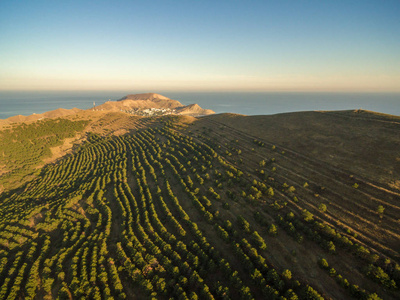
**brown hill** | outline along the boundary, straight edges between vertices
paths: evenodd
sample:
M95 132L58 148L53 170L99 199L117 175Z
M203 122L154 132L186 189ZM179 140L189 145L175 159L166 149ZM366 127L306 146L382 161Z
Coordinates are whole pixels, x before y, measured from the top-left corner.
M167 108L171 109L184 106L183 104L176 100L169 99L169 98L159 94L153 93L144 93L142 94L130 94L122 98L117 102L123 102L125 106L129 106L133 108L137 107L138 108ZM126 101L130 99L132 101Z
M374 257L381 257L373 264L385 269L385 261L399 262L400 232L400 117L358 110L348 111L324 112L320 111L289 113L267 116L246 116L231 114L221 114L199 118L186 129L187 133L206 143L210 143L220 155L249 175L248 179L259 187L259 182L273 187L275 195L263 204L254 200L254 211L246 215L244 206L230 207L229 213L239 214L249 220L255 220L254 214L267 213L259 222L278 220L281 225L278 238L268 244L270 263L283 269L290 268L293 274L299 274L314 286L325 292L327 299L349 299L328 273L317 266L321 258L326 258L330 266L353 284L370 291L376 291L384 299L399 299L398 290L392 292L377 285L364 273ZM319 229L322 237L332 239L337 249L336 255L313 236ZM365 256L344 249L342 242L347 238L362 251L361 246L367 249ZM320 228L312 226L306 232L301 229L303 225L311 222L305 218L308 211L321 224ZM297 215L297 221L292 223L288 213ZM298 234L299 240L293 240L294 233ZM284 236L285 230L293 237ZM251 191L244 189L243 195ZM249 204L254 198L247 198ZM263 232L266 228L260 228L259 232ZM235 188L231 185L230 192Z
M198 104L191 104L184 107L182 107L177 109L177 114L183 115L200 116L215 114L215 112L209 109L205 109L201 108Z
M242 131L255 137L265 139L274 144L291 149L305 156L316 158L321 161L356 174L371 176L383 184L400 188L400 138L400 117L365 111L358 110L354 111L346 111L326 112L320 111L287 113L268 116L246 116L231 114L223 114L211 116L210 119Z
M79 112L83 110L76 108L69 109L59 108L58 109L51 111L43 113L43 117L49 118L53 118L66 116L78 113Z
M58 109L40 114L34 114L26 116L20 115L14 116L6 119L0 120L0 126L2 126L7 125L12 123L29 122L36 121L40 119L48 118L52 118L65 117L71 115L73 115L83 110L76 108L69 109L59 108Z
M185 115L196 116L214 114L215 112L211 110L206 109L202 109L198 104L191 104L186 106L176 100L173 100L159 94L151 93L147 93L143 94L132 94L128 95L117 101L108 101L105 103L96 107L95 110L120 111L126 111L140 109L152 109L150 108L165 109L176 110L175 113Z
M178 101L174 100L164 100L160 99L156 100L151 100L147 99L143 100L138 100L124 99L126 100L112 101L108 101L102 105L96 106L95 110L101 110L118 111L122 110L141 109L160 108L158 109L164 108L173 109L184 106Z

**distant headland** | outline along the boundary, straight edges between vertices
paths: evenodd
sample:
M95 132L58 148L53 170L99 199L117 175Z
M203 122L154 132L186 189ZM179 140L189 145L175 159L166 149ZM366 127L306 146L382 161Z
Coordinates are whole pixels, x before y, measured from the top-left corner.
M116 101L108 101L103 104L96 106L95 105L87 111L123 112L137 116L149 117L173 114L178 115L183 115L196 117L215 114L213 110L201 108L198 104L194 104L184 105L180 102L156 93L143 93L141 94L130 94ZM58 109L39 114L33 114L28 116L18 115L6 119L0 120L0 125L5 125L13 123L30 122L50 118L54 118L63 117L86 111L82 109L74 108L70 109L58 108Z
M197 104L191 104L186 106L179 102L180 101L170 99L162 95L154 93L145 93L143 94L130 94L117 101L109 101L92 109L96 110L121 111L135 115L146 116L155 116L171 114L194 116L202 116L216 113L209 109L203 109Z

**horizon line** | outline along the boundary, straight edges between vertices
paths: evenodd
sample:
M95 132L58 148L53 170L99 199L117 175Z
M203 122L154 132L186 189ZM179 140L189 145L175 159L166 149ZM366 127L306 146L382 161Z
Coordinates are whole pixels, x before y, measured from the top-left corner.
M141 89L93 89L1 89L0 87L0 92L24 92L28 93L31 92L113 92L136 93L162 93L171 92L194 93L336 93L341 94L339 93L347 94L345 93L358 94L400 94L400 90L387 90L373 89L369 90L335 89L270 89L266 90L262 89L145 89L147 88Z

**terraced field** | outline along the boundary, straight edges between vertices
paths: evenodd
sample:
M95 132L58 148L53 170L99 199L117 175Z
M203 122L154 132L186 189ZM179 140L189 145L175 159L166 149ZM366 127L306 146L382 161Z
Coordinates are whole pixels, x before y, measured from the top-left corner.
M16 189L3 192L0 197L0 299L171 299L395 299L399 297L400 272L399 261L399 195L397 191L313 158L225 124L216 118L190 119L181 117L143 118L123 118L123 126L118 129L118 116L114 115L106 121L88 124L86 140L69 155L55 163L46 165L34 179Z

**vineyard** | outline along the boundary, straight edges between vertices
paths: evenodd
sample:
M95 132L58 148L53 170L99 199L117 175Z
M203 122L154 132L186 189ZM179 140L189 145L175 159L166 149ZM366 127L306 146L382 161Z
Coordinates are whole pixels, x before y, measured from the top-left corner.
M178 117L159 117L145 128L121 135L87 133L87 139L74 152L56 163L46 165L34 179L14 190L0 194L0 299L300 299L395 299L399 297L400 274L399 257L399 195L373 188L346 174L333 175L337 170L316 167L314 161L301 157L297 154L209 119L203 120L201 125L182 125ZM357 210L366 212L361 216L354 216L347 204L351 198L357 199ZM74 133L88 124L83 122L72 125L70 132ZM381 241L370 234L375 230L386 238ZM384 220L378 230L373 226L380 220ZM21 135L28 134L21 126Z

